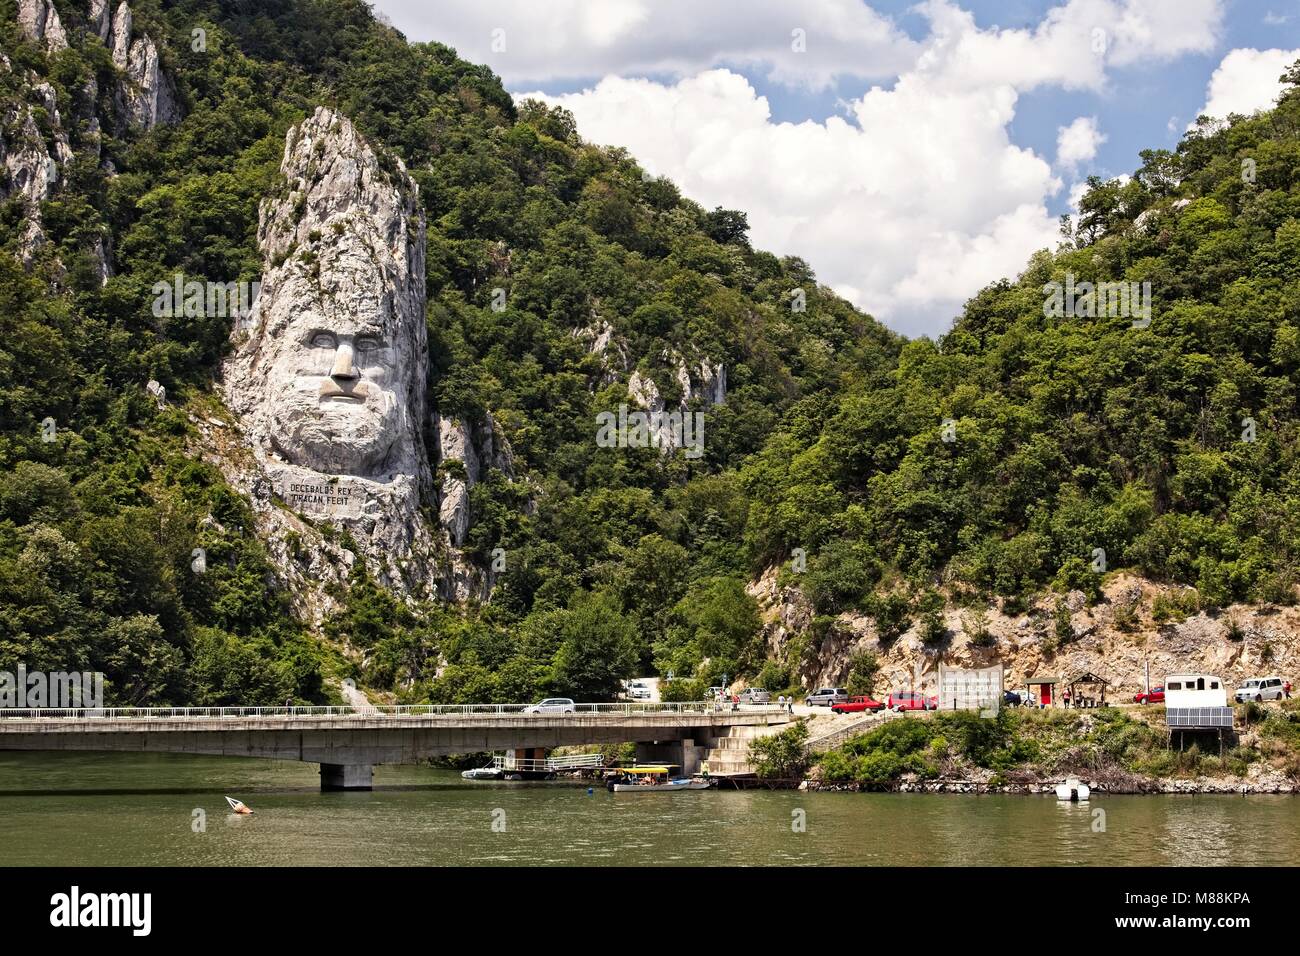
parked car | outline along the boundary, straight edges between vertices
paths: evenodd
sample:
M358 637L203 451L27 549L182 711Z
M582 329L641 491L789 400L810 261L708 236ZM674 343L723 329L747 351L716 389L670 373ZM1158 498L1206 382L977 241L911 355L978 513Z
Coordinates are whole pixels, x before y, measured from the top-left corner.
M842 688L827 688L820 688L806 697L805 704L809 706L825 706L829 707L836 703L846 701L850 695Z
M937 697L933 696L928 697L921 693L910 691L897 691L890 694L887 701L887 708L899 712L915 710L937 710L938 704Z
M883 711L886 707L885 703L875 700L868 696L851 696L846 700L831 704L831 711L837 713L876 712Z
M648 700L651 696L651 692L649 686L644 681L634 680L627 685L627 696L633 700Z
M706 689L705 694L705 700L713 700L722 698L724 695L725 688L718 686L711 686Z
M1164 686L1157 686L1152 688L1149 692L1140 692L1134 696L1134 702L1139 704L1152 703L1163 703L1165 700L1165 690Z
M762 688L751 687L743 690L739 696L741 703L765 704L771 702L771 697L770 692Z
M524 714L576 714L576 706L574 700L567 698L550 698L525 708Z
M1017 707L1022 705L1025 701L1021 694L1015 691L1007 690L1004 693L1004 700L1003 702L1005 706Z
M1250 701L1281 700L1290 696L1291 684L1276 675L1262 678L1255 678L1244 681L1235 692L1235 701L1239 703Z

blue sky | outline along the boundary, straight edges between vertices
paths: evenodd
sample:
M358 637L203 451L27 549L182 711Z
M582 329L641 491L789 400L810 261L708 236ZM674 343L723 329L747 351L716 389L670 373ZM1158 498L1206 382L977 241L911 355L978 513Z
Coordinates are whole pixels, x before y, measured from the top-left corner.
M968 297L985 284L1016 273L1033 250L1055 245L1056 223L1087 176L1131 174L1143 148L1173 147L1200 110L1251 112L1272 105L1281 65L1300 55L1300 0L751 0L439 0L378 0L377 5L411 40L437 39L499 72L513 93L538 95L573 111L584 139L627 147L652 173L670 176L693 200L747 210L757 246L807 259L823 281L886 323L908 334L942 334Z

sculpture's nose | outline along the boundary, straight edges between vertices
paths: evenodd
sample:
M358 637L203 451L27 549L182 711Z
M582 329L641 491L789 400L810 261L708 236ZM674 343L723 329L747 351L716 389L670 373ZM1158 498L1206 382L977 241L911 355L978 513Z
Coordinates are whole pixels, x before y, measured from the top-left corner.
M351 343L341 342L337 347L335 359L331 373L331 379L353 380L358 377L353 361L354 353Z

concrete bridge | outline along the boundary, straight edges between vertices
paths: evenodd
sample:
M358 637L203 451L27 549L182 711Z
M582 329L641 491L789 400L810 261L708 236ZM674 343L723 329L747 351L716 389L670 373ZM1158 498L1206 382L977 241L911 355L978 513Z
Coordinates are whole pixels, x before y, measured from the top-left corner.
M701 761L744 738L772 733L793 718L778 706L733 706L697 701L693 703L576 704L572 713L538 713L533 706L520 704L376 706L363 712L349 707L308 707L0 709L0 750L176 753L295 760L320 764L321 789L370 789L375 764L413 763L429 757L488 751L512 751L519 759L537 759L554 747L636 742L640 758L668 761L693 774Z

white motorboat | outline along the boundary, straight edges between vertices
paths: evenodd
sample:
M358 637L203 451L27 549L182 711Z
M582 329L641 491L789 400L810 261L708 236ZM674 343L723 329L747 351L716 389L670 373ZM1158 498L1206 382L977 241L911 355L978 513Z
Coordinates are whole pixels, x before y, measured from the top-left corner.
M1090 788L1078 779L1072 777L1061 783L1056 785L1055 789L1058 800L1072 802L1081 802L1089 800Z
M503 769L493 766L489 766L462 771L462 778L469 780L497 780L503 778Z

